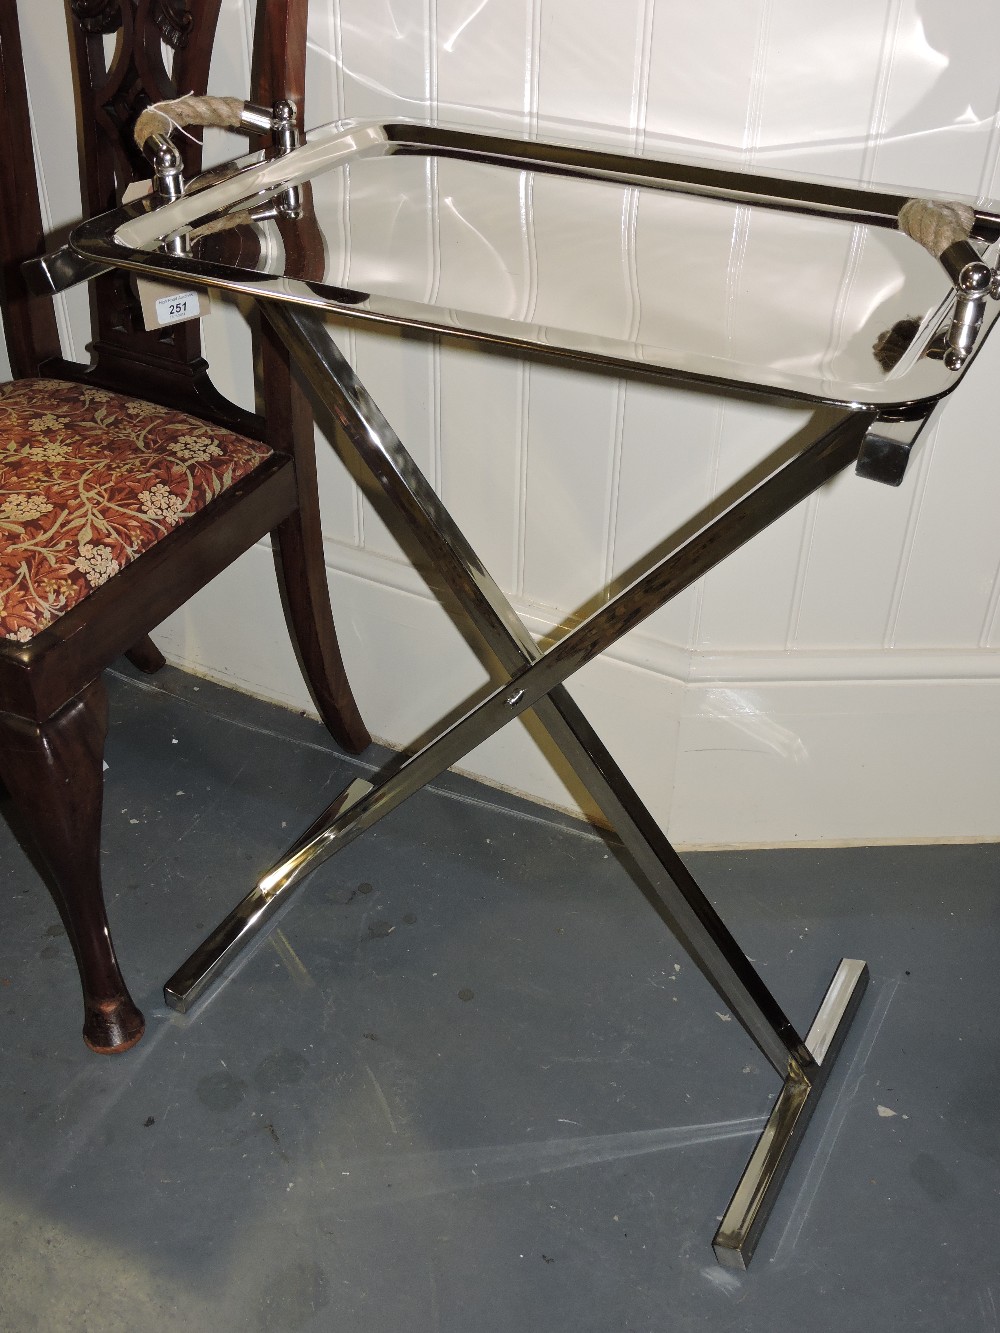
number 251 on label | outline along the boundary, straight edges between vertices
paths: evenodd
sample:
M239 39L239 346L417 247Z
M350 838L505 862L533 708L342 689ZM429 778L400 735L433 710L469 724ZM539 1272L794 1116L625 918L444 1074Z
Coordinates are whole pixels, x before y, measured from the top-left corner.
M157 322L162 325L178 322L198 317L200 313L200 306L198 294L192 291L172 294L158 298L155 303Z

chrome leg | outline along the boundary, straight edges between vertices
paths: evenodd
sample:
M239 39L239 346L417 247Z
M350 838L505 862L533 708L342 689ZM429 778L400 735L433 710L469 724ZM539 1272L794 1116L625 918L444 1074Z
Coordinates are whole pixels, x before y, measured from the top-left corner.
M164 986L164 998L167 1006L184 1014L249 946L285 904L279 890L271 889L262 880L199 946ZM339 812L347 809L371 789L372 783L359 779L350 784L337 798L329 810ZM288 856L294 857L294 846Z
M631 628L856 458L871 416L852 413L791 462L775 468L765 481L627 588L544 656L524 626L313 313L264 302L265 311L308 379L344 429L349 462L361 464L419 542L511 679L377 787L355 783L331 805L167 984L164 995L171 1006L186 1010L270 918L308 872L516 716L532 707L631 853L691 955L782 1078L813 1078L817 1070L810 1052L561 683Z
M869 978L866 964L858 960L842 960L805 1040L814 1061L809 1075L798 1069L790 1070L768 1120L713 1240L716 1257L723 1266L743 1270L749 1263L780 1188L813 1113L822 1090L865 991Z

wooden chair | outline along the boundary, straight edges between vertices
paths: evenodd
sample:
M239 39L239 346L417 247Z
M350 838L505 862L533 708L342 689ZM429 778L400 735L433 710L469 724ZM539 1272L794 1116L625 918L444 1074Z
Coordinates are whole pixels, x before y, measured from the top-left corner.
M272 532L286 617L302 669L324 722L341 746L358 753L370 740L346 680L331 614L321 547L311 415L279 345L263 331L260 392L265 415L248 414L221 396L209 381L196 322L145 333L131 283L115 273L92 283L93 360L89 368L62 360L51 303L27 296L19 262L44 250L15 5L0 3L0 105L6 137L0 160L0 243L7 343L16 379L0 388L0 775L51 874L51 886L77 957L84 998L84 1040L96 1052L122 1051L138 1041L145 1025L122 980L107 924L100 877L100 832L107 705L101 670L124 652L147 671L164 663L147 635L160 621L264 535ZM71 0L72 44L79 97L84 210L88 216L112 208L130 180L151 173L132 141L131 128L144 105L191 91L204 93L220 0ZM259 0L252 99L266 104L284 95L303 108L306 0ZM178 137L187 175L199 170L200 145ZM118 33L112 68L105 65L105 34ZM175 52L171 73L163 67L163 42Z

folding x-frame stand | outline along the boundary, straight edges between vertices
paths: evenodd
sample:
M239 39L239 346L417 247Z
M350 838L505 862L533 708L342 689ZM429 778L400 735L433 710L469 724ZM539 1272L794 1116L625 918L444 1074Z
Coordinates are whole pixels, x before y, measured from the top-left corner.
M783 1080L783 1087L714 1239L715 1255L728 1267L745 1268L865 989L868 969L862 961L842 959L808 1034L801 1038L563 685L568 677L857 458L876 414L865 410L848 411L839 422L790 461L777 465L755 488L613 598L571 633L543 654L326 331L322 317L305 308L262 299L261 307L316 393L342 426L345 462L366 469L509 675L505 683L376 786L356 780L334 801L165 985L165 999L173 1008L185 1012L285 902L305 875L518 715L531 708L610 823L665 910L688 952Z
M621 840L688 952L782 1078L781 1092L715 1238L715 1253L728 1266L746 1266L868 981L865 963L842 960L806 1038L798 1034L565 689L570 676L852 462L862 476L898 485L915 440L1000 315L1000 205L944 202L791 177L766 177L690 162L673 162L438 124L351 122L322 127L295 148L288 103L269 110L244 104L240 124L275 132L274 153L213 171L198 190L185 193L176 150L156 133L147 140L157 172L156 198L93 220L73 232L70 249L36 262L54 292L109 265L168 280L238 291L254 298L319 398L343 428L337 442L351 471L365 472L502 665L504 684L376 785L356 780L336 799L167 983L166 1003L184 1012L263 928L310 869L353 839L519 714L532 709ZM841 319L846 309L837 296L836 337L797 369L764 351L760 365L623 337L614 324L590 333L576 323L542 327L499 308L442 309L426 298L332 286L322 245L277 245L264 262L232 267L196 253L198 237L212 228L310 220L300 187L315 176L372 161L417 155L536 172L777 210L881 231L905 234L903 249L891 246L857 328ZM840 407L839 422L785 462L772 461L764 478L543 654L328 335L316 307L348 316L456 335L503 347L540 350L588 365L650 372L672 382ZM868 317L883 310L897 320L871 347ZM898 294L909 291L919 315L902 317ZM939 268L931 271L912 241L935 257Z

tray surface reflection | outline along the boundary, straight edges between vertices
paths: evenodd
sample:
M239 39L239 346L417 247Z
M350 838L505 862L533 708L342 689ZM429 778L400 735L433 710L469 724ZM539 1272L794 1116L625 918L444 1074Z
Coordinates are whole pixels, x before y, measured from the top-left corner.
M83 253L131 267L324 307L360 318L403 324L677 378L815 401L903 410L950 392L959 377L944 365L939 349L955 308L955 290L942 264L896 228L896 212L909 196L822 182L754 176L720 168L439 127L343 123L311 131L305 144L289 152L256 154L200 176L181 199L154 207L143 201L79 230L72 241ZM909 342L891 370L882 369L872 349L881 335L901 321L910 321ZM972 242L987 263L995 264L1000 217L980 207ZM999 310L988 301L979 344Z

